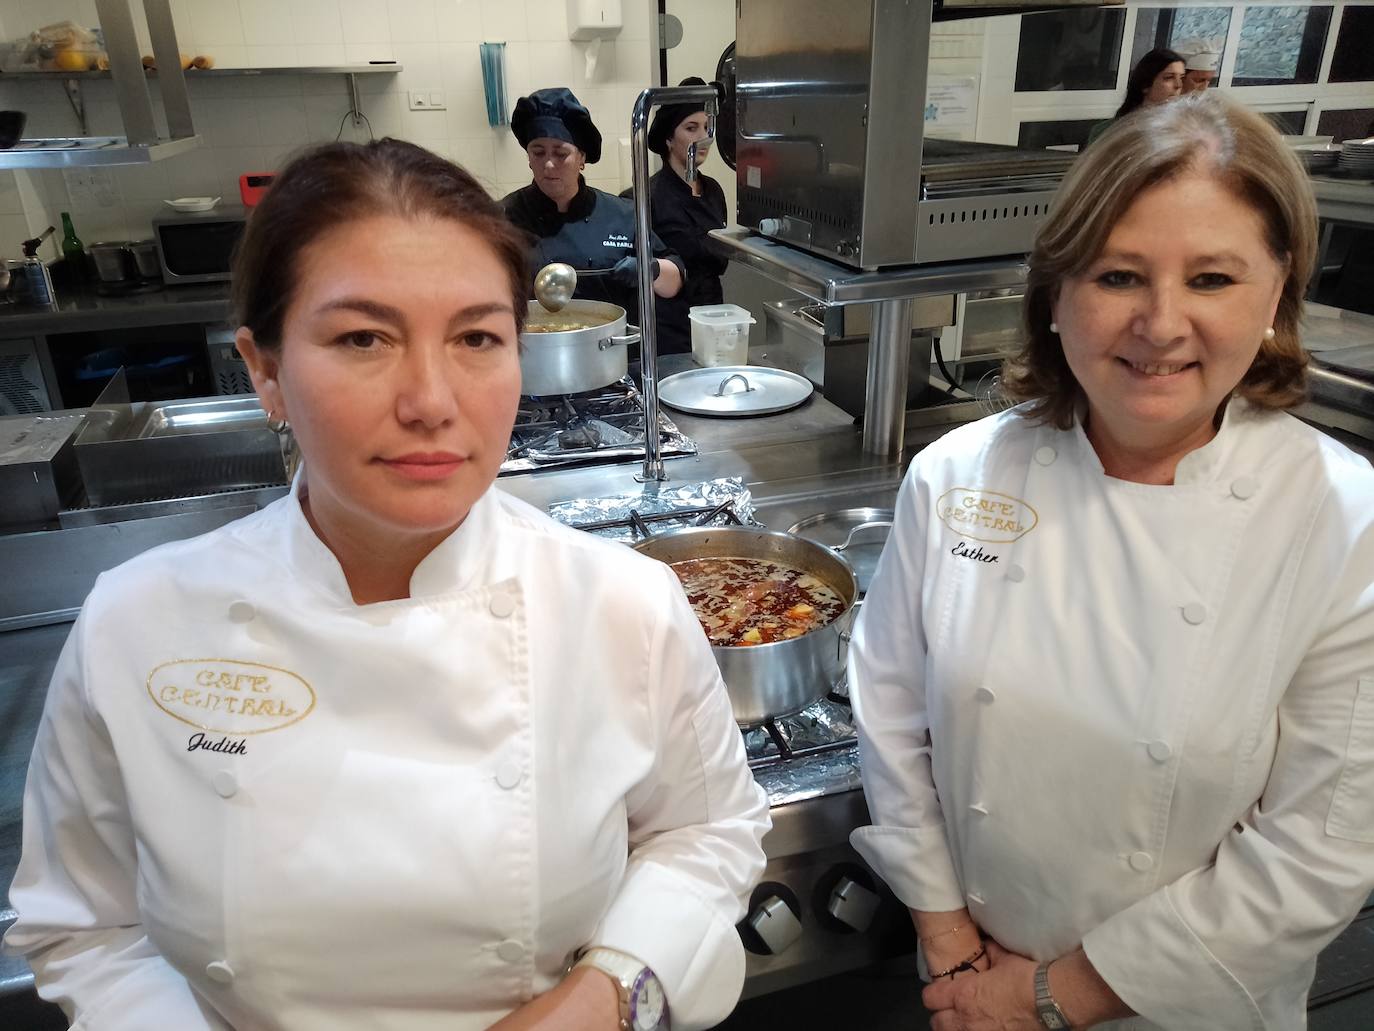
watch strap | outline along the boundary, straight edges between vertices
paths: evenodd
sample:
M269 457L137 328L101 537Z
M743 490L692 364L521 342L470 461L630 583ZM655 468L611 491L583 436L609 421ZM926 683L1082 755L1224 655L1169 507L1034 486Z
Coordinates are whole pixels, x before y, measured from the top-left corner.
M1034 978L1035 1003L1038 1017L1043 1027L1052 1031L1068 1031L1071 1026L1067 1018L1052 996L1048 975L1050 963L1046 962L1038 965L1035 971Z
M585 952L573 966L590 966L608 975L616 984L619 995L619 1024L621 1031L633 1031L633 994L643 974L647 971L652 975L652 971L638 959L620 951L603 947L593 947Z

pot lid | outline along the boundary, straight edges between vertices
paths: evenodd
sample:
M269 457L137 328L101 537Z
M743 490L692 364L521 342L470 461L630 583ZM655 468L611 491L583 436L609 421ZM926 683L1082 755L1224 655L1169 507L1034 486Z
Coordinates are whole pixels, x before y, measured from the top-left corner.
M689 414L726 416L767 415L787 410L806 402L814 389L810 380L793 372L759 366L718 366L691 370L664 378L659 385L659 398L666 405Z
M815 541L841 554L849 562L855 573L860 595L866 594L890 531L894 516L894 510L874 507L859 507L820 513L805 518L792 525L786 532Z

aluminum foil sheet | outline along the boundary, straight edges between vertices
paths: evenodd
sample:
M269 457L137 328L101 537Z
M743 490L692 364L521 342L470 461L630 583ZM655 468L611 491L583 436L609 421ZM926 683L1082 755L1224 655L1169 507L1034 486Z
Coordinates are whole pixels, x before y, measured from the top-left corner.
M731 477L686 484L646 484L642 491L606 497L577 499L550 506L549 513L554 519L578 529L587 529L595 524L616 521L619 525L588 529L597 535L632 545L645 536L630 520L632 511L644 516L668 515L685 510L713 509L728 503L742 525L757 526L751 493L740 477ZM650 525L656 535L699 525L699 515L653 521ZM709 525L723 525L731 521L722 514Z
M860 790L862 786L857 741L842 749L810 756L798 757L779 764L754 771L755 779L768 795L770 807L855 790Z
M796 715L776 719L777 729L790 750L796 754L785 760L778 758L778 749L769 732L760 726L745 732L745 745L756 779L769 795L770 805L780 805L861 788L857 740L849 706L822 699ZM827 749L813 754L805 754L808 749Z

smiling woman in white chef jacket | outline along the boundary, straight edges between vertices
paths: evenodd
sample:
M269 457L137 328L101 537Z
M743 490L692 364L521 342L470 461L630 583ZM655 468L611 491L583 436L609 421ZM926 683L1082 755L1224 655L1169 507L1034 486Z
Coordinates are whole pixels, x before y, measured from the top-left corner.
M269 416L291 423L305 461L289 497L209 535L156 549L99 578L55 671L26 789L22 857L10 897L20 913L6 943L29 957L41 993L91 1029L456 1029L705 1027L726 1016L740 993L745 962L734 923L762 866L767 803L752 779L710 649L672 573L626 548L571 531L494 488L520 394L517 334L525 314L524 250L499 208L462 169L407 143L319 147L290 165L252 216L236 266L241 349Z
M1091 1027L1290 1031L1301 1027L1316 955L1356 913L1374 884L1374 479L1367 461L1283 412L1303 396L1305 356L1297 332L1314 247L1315 211L1302 169L1264 120L1212 95L1139 112L1088 151L1071 171L1032 253L1026 303L1028 346L1005 370L1008 389L1027 404L952 432L916 456L902 489L894 528L855 632L850 672L873 826L855 831L854 842L912 911L933 983L924 992L934 1031Z

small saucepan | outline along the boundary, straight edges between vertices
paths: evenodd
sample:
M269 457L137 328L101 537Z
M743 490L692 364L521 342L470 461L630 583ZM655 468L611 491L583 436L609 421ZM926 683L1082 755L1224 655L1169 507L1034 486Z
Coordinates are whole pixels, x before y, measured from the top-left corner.
M627 326L625 309L615 304L575 298L557 312L549 312L535 301L531 301L525 329L521 335L522 351L520 359L523 394L540 396L576 393L602 388L623 378L628 371L628 345L641 341L638 327Z

